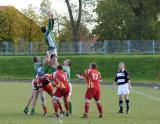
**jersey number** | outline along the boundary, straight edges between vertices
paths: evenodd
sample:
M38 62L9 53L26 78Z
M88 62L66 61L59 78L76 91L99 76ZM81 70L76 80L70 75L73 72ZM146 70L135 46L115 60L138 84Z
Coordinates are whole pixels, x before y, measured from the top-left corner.
M98 80L98 74L92 74L93 80Z

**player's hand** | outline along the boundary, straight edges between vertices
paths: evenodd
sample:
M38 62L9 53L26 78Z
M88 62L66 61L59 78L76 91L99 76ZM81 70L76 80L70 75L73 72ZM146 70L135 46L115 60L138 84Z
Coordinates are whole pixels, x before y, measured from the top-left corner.
M112 89L115 90L116 86L115 88L115 83L116 82L112 81Z
M51 84L53 85L51 86L56 87L56 84L54 83Z
M48 10L48 16L49 18L53 18L53 14L51 10Z
M80 79L81 75L80 77L80 74L76 74L76 78Z
M129 87L130 92L132 88L130 84Z
M112 89L115 90L116 89L115 85L112 85Z

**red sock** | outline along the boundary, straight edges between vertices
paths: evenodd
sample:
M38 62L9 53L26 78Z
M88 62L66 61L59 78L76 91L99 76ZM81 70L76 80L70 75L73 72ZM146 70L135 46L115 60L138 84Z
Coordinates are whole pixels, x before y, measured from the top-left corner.
M99 113L102 113L102 107L101 103L98 103L97 106Z
M45 113L47 113L47 107L43 107L44 114Z
M62 111L62 107L60 102L58 102L58 106L60 110L61 111Z
M89 103L85 103L85 113L88 113L89 109Z
M58 105L59 107L58 103L54 103L53 106L56 114L57 112L58 114Z
M67 112L69 111L69 102L67 100L65 103L65 107Z

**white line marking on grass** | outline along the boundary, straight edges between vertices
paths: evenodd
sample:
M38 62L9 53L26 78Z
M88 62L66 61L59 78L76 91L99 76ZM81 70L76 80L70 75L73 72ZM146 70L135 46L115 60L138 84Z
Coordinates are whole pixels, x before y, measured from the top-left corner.
M140 95L146 96L147 97L157 101L160 101L160 99L157 97L155 97L151 95L135 90L132 90L132 92L134 92Z

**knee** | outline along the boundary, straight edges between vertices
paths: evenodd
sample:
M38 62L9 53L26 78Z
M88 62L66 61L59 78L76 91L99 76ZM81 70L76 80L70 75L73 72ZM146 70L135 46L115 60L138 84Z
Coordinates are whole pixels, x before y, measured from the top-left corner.
M95 99L96 104L100 104L101 103L99 99Z
M87 99L86 97L85 102L86 103L90 103L90 99Z

